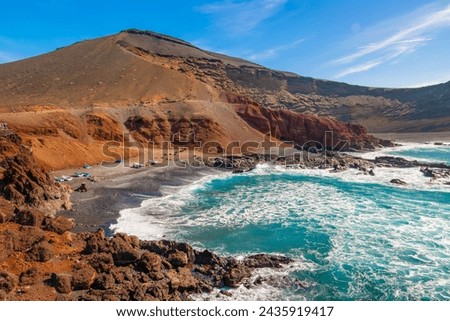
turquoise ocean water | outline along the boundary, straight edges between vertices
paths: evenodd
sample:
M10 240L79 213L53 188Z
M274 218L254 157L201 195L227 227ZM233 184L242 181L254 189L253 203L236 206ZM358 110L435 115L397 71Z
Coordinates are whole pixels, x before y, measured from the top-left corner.
M450 165L450 148L447 146L420 146L422 147L408 148L401 148L398 150L391 151L390 154L401 157L405 157L415 159L421 159L429 161L440 162Z
M124 211L116 226L117 230L136 234L143 238L165 237L189 242L201 248L207 248L221 254L239 256L262 252L287 255L296 259L296 263L280 271L266 270L260 272L269 281L250 290L243 287L232 291L233 299L300 300L450 300L450 186L432 184L416 169L375 169L376 177L361 176L355 170L335 175L323 170L290 170L262 165L252 172L239 175L224 175L208 178L162 197L145 201L141 208ZM438 155L433 147L428 155L425 150L410 151L409 157L420 153L420 157L449 162L449 149ZM392 186L388 181L392 178L401 178L409 182L407 187Z

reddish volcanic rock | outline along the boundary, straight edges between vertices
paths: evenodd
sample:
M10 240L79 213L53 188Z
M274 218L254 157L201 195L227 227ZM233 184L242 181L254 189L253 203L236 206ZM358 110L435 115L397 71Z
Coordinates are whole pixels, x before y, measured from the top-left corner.
M18 283L17 277L16 276L5 271L0 271L0 290L2 290L6 292L7 293L11 292L17 285Z
M103 232L74 234L67 232L62 235L33 226L20 226L15 223L0 224L0 248L7 250L7 256L0 260L2 268L0 272L0 298L10 300L187 300L192 293L210 292L215 287L220 287L224 285L236 287L252 274L251 265L272 266L277 267L279 262L288 262L286 258L266 256L262 255L253 257L250 266L231 258L222 258L208 251L198 252L187 244L170 241L141 241L135 237L119 234L111 238L105 237ZM91 250L96 253L90 254L86 253L87 242ZM19 286L30 291L15 291ZM153 252L150 247L158 252Z
M71 231L75 226L75 222L73 219L67 218L63 216L58 216L57 218L53 219L46 218L43 222L44 227L42 228L45 230L54 232L58 234L62 234L68 231Z
M318 143L328 149L352 148L357 149L372 149L380 144L389 144L390 142L380 140L368 134L364 127L359 125L343 123L328 117L322 117L311 114L304 114L282 109L274 110L261 107L254 103L252 104L239 104L235 105L235 109L239 116L243 118L250 126L264 133L270 133L272 137L286 141L292 141L300 145L311 143ZM327 132L334 136L326 136Z
M45 215L43 212L36 210L20 210L15 216L15 222L22 225L35 226L40 227L44 221Z
M97 275L94 269L89 265L79 265L72 273L72 286L74 290L82 290L89 289L94 282L96 278Z
M3 193L7 200L9 200L16 206L31 207L34 209L46 211L48 213L52 213L62 207L69 209L71 205L69 192L70 188L67 186L62 186L54 182L41 166L37 164L30 149L24 146L20 137L13 133L0 137L0 168L3 168L3 178L0 186L4 186ZM28 219L33 219L29 216Z
M62 274L54 274L52 277L55 288L59 293L67 294L71 292L72 290L72 286L71 282L72 278L70 274L64 273L60 273Z
M27 260L32 261L45 262L50 260L55 254L53 246L47 241L45 240L43 241L38 243L32 246L32 248L28 251L26 256Z

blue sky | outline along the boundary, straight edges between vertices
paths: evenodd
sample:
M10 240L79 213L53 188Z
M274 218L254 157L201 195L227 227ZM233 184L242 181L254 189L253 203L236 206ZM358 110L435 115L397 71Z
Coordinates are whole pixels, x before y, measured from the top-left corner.
M127 28L138 28L167 34L187 40L202 48L248 59L271 68L295 72L301 75L363 85L383 87L412 87L450 81L450 0L421 1L415 0L379 0L375 1L345 0L273 0L163 1L142 0L118 1L77 1L51 0L47 1L2 1L0 8L0 63L21 59L44 53L81 40L112 34Z

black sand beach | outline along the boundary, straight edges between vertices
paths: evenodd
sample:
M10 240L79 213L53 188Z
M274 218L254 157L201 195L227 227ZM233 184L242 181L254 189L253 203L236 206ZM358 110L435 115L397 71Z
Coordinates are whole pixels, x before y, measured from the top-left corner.
M71 199L73 203L73 209L61 211L58 214L74 218L77 223L75 232L94 231L101 227L109 234L113 234L108 227L119 217L121 210L128 208L139 207L142 202L151 197L161 196L161 186L181 186L197 180L204 176L216 173L220 170L207 167L179 167L172 165L161 167L146 167L138 169L125 167L121 163L114 167L95 166L90 169L66 170L53 173L55 176L70 175L74 172L88 172L98 181L92 182L84 178L74 178L68 183L74 190L85 182L88 192L73 192Z

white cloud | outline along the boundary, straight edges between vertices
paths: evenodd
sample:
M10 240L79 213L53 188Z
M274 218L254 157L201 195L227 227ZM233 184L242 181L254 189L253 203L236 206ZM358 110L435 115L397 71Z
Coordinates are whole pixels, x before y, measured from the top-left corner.
M2 51L0 51L0 63L5 63L13 61L20 59L19 58L12 54Z
M357 47L355 51L345 56L331 62L336 65L350 65L344 70L337 74L335 78L340 78L351 74L370 70L375 67L390 61L398 60L411 53L433 40L430 34L450 26L450 4L445 7L438 8L435 6L429 6L423 7L416 11L395 19L379 23L378 25L360 33L356 42L361 42L360 39L364 39L366 43ZM378 38L367 43L366 39L370 39L374 35L378 36ZM405 26L399 30L397 26ZM379 34L385 35L380 39Z
M277 13L280 8L288 1L286 0L256 0L240 2L227 0L225 1L204 5L198 8L201 13L215 15L220 27L232 33L245 33L250 31L257 27L262 22Z
M376 59L372 60L359 64L348 67L336 75L335 78L339 79L348 75L361 72L367 71L371 69L389 61L394 62L396 58L402 57L402 56L413 52L418 48L405 45L403 46L398 46L392 50L387 54Z
M381 62L379 61L371 61L358 65L353 66L346 69L342 71L335 76L335 78L341 78L351 74L360 72L367 71L381 64Z
M296 47L301 43L303 42L303 39L295 41L293 43L276 47L270 48L260 52L250 54L247 58L248 60L255 61L263 61L271 59L277 56L280 52L292 49Z

